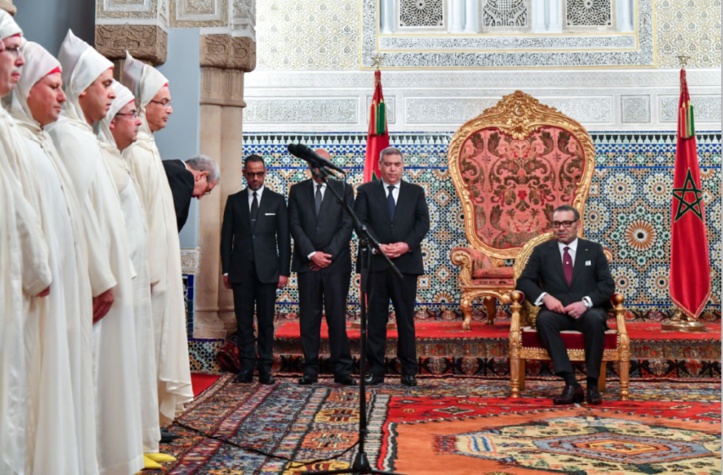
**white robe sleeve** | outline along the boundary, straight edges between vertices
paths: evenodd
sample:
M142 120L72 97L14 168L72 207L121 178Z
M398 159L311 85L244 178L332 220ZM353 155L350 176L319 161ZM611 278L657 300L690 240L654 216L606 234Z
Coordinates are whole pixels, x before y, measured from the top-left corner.
M14 193L17 226L22 250L22 283L24 292L31 296L35 296L47 288L51 283L52 279L48 260L49 256L46 242L37 215L19 190Z
M140 196L146 213L149 239L149 265L151 285L154 286L166 278L167 270L168 251L165 239L165 225L163 205L159 191L163 185L158 179L158 175L153 168L156 156L149 150L137 144L131 146L123 154L128 160L130 169L140 191Z

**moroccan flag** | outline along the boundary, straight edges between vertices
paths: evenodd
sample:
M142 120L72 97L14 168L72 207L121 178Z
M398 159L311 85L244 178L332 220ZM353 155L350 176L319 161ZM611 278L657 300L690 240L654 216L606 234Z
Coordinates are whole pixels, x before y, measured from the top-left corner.
M389 139L386 116L386 108L382 92L381 77L381 71L375 70L375 88L370 110L369 124L367 142L366 155L363 178L364 183L374 180L380 179L379 160L380 151L389 146Z
M705 222L705 218L693 118L693 108L691 104L687 86L685 69L680 71L681 90L678 114L677 143L672 198L671 258L669 281L671 299L685 314L694 319L698 317L708 300L711 289L709 254Z

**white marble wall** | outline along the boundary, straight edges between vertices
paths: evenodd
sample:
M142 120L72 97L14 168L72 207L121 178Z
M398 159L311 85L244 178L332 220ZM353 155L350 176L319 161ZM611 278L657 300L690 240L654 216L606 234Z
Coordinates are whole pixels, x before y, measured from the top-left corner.
M576 119L591 131L654 130L675 130L680 71L672 69L642 70L510 71L383 71L382 78L386 103L390 105L390 129L394 131L452 131L494 104L504 95L520 89ZM371 71L343 72L305 72L255 71L247 76L244 126L246 131L281 132L365 131L374 76ZM688 71L689 88L696 108L696 130L721 130L721 90L719 69L692 69Z
M449 23L435 34L418 30L409 35L395 34L394 27L382 32L380 21L389 13L393 19L395 0L268 0L257 4L257 70L246 76L244 124L247 131L281 132L290 131L365 131L373 83L371 55L385 53L382 79L387 103L390 107L390 128L396 131L449 131L498 101L502 96L520 88L580 121L591 130L671 130L675 128L677 95L679 91L679 54L689 55L688 82L696 109L697 130L721 130L720 26L719 0L633 0L633 31L603 31L593 35L521 34L515 37L464 32L449 33ZM459 1L450 3L459 6L473 3Z

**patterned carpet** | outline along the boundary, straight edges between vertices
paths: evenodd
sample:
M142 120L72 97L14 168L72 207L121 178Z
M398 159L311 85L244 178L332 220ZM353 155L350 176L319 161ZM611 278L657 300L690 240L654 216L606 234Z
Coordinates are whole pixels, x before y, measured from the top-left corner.
M523 399L509 399L506 379L453 378L421 378L419 388L402 388L397 378L388 378L385 384L368 390L369 435L366 440L366 452L374 468L409 474L483 474L623 474L627 473L664 474L721 474L721 381L711 380L659 381L631 380L632 402L617 401L617 381L610 381L604 404L595 408L583 405L560 408L552 405L549 398L559 392L559 383L548 380L529 380ZM295 378L282 378L273 386L233 384L231 375L225 374L194 402L171 429L184 437L161 449L178 457L177 463L166 465L167 474L295 474L315 470L347 468L357 453L358 389L341 387L326 379L312 386L298 386Z

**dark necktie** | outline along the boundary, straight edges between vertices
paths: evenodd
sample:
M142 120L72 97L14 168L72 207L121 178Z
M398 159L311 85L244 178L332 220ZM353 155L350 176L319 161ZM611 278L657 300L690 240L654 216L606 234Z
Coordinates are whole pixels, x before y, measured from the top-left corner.
M258 196L256 191L254 191L252 196L253 196L250 213L251 215L251 220L252 224L255 224L256 218L257 218L259 205L258 200Z
M315 195L315 213L318 218L322 202L322 195L321 191L322 187L322 184L317 184L317 187Z
M565 246L563 256L563 268L566 281L568 286L572 284L573 269L573 265L571 256L568 251L571 247Z
M393 220L395 212L395 199L394 201L393 191L395 187L393 185L389 185L388 188L388 196L387 196L390 218Z

